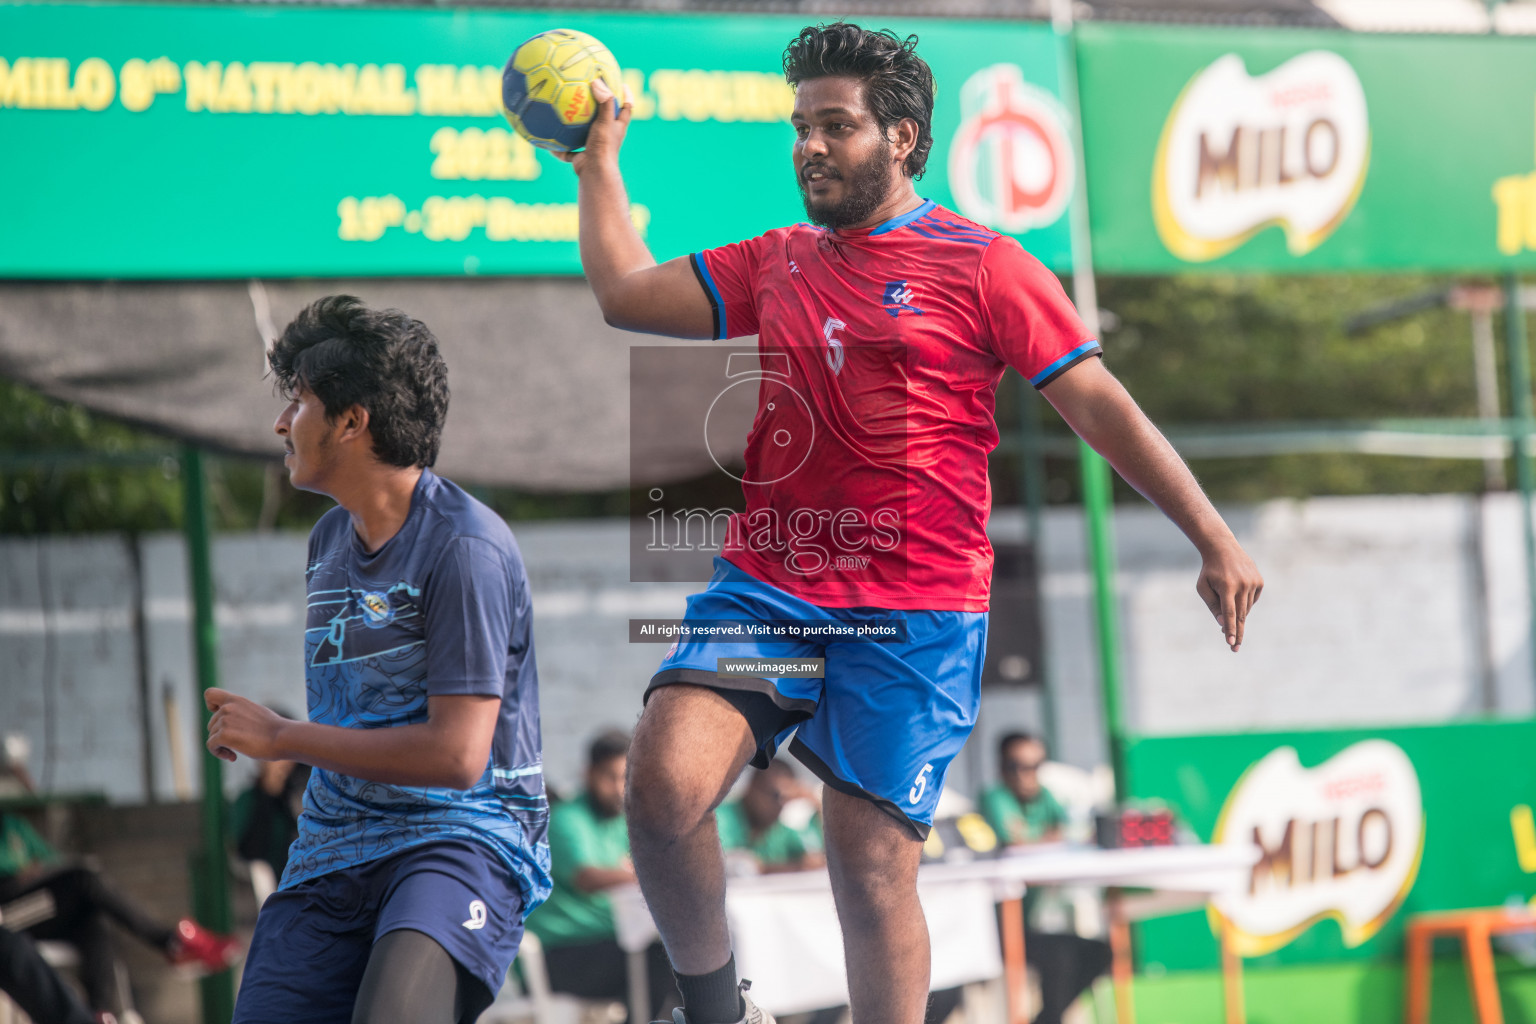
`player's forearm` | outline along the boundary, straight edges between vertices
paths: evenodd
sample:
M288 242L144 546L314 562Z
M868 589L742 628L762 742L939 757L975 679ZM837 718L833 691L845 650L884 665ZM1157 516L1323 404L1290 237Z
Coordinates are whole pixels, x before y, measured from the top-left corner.
M469 749L474 745L455 738L430 722L401 726L366 729L340 727L311 722L289 722L283 725L275 741L283 758L360 779L392 785L468 789L481 779L489 759L489 752Z
M626 190L616 161L603 161L582 167L578 184L579 246L584 271L608 323L624 327L634 287L629 276L657 265L631 220Z
M1221 546L1237 542L1180 455L1117 382L1110 378L1107 386L1101 387L1091 400L1069 412L1062 410L1071 427L1129 483L1158 508L1186 535L1203 556Z

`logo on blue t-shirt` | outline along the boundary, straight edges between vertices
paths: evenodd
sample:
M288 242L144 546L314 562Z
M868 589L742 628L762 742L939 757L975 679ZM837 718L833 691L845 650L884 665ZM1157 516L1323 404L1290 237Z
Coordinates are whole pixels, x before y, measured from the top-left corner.
M892 281L886 283L882 300L883 307L893 318L905 314L924 316L924 311L911 303L915 296L915 291L909 287L907 281Z
M391 603L388 594L380 591L364 592L358 599L365 625L371 628L381 628L391 623L395 617L395 609Z

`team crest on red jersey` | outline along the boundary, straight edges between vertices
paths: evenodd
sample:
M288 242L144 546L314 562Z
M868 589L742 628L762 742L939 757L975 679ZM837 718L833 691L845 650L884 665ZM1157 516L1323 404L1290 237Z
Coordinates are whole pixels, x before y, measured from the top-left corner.
M892 317L906 315L924 316L924 311L913 304L915 292L906 281L892 281L886 283L881 304Z

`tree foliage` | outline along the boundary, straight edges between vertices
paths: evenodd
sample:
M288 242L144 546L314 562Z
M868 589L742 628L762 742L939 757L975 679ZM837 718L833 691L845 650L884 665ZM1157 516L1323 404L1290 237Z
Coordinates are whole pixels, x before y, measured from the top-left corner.
M1450 285L1447 279L1411 275L1310 277L1212 275L1105 279L1099 282L1100 306L1114 314L1103 340L1107 363L1156 423L1164 427L1321 423L1388 418L1477 416L1477 403L1469 316L1450 309L1434 308L1350 337L1344 328L1350 317L1381 304ZM1335 453L1197 460L1193 468L1215 499L1254 500L1327 494L1412 493L1479 490L1484 484L1481 462ZM1076 500L1076 466L1063 460L1049 460L1049 496L1053 501ZM1497 324L1500 381L1504 382L1502 324ZM1048 411L1047 430L1061 435L1067 429ZM1010 401L999 422L1012 425L1018 406Z
M177 443L91 413L82 406L54 401L22 385L0 378L0 535L119 531L135 532L180 529L184 514ZM205 459L215 528L222 530L271 528L307 531L332 502L325 497L293 490L278 462L211 456ZM517 520L625 515L628 508L626 492L543 494L504 488L469 488L501 515Z
M53 401L20 384L0 379L0 533L23 534L180 529L184 517L177 444L169 440L94 414L78 405ZM329 502L293 491L280 475L269 483L266 465L254 460L215 458L206 460L216 527L223 529L248 529L257 525L270 489L274 487L267 525L307 527Z

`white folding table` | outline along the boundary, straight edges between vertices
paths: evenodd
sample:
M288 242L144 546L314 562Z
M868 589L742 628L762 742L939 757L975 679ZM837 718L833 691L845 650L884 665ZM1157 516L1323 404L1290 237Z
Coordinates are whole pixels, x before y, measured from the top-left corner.
M1073 884L1151 891L1147 897L1127 896L1111 901L1112 944L1117 947L1116 986L1124 1024L1129 1024L1127 922L1138 917L1201 905L1213 895L1246 885L1259 851L1251 845L1204 845L1108 850L1054 844L1010 850L995 858L926 865L919 870L918 891L928 923L933 953L930 986L937 989L1006 977L1011 1020L1020 1020L1024 982L1022 895L1028 885ZM753 980L753 999L771 1013L785 1014L839 1005L848 1000L842 943L827 872L819 871L728 878L726 908L739 975ZM644 952L658 934L637 886L611 889L618 944L627 952L631 1020L645 1021L650 1007ZM994 906L1002 904L1003 923L1001 944Z

